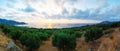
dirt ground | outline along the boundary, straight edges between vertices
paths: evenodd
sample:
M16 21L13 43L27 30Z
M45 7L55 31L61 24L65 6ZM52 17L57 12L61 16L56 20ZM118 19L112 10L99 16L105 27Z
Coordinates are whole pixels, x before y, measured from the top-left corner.
M118 40L117 47L118 51L120 51L120 28L118 29L116 30L118 30L117 37L117 42Z
M52 45L52 37L50 37L48 41L43 41L41 45L40 44L40 48L36 51L58 51L58 49Z
M0 51L7 51L7 48L6 48L10 40L6 35L5 37L5 35L2 31L1 33L1 28L0 30Z

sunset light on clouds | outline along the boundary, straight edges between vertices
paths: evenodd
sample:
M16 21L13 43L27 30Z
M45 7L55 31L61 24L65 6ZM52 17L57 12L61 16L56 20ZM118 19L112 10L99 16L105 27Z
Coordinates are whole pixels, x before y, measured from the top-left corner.
M0 18L11 20L20 21L18 22L23 22L27 23L32 26L33 25L35 24L36 25L48 24L52 23L50 24L63 23L61 24L66 23L98 23L102 21L120 21L120 10L119 12L120 8L120 0L0 0Z

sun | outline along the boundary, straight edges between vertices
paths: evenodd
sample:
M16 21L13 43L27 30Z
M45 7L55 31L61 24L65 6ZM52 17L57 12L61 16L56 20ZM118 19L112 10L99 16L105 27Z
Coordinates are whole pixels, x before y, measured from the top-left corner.
M47 29L48 28L50 28L51 30L52 26L52 23L48 23Z

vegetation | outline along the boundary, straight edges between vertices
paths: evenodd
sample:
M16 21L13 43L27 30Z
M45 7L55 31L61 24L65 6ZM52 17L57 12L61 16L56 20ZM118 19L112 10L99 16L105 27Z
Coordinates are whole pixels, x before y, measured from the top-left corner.
M49 36L50 38L52 34L52 37L53 35L52 40L53 45L62 51L71 51L75 49L76 45L76 38L78 38L82 36L84 33L85 39L85 41L88 42L94 42L94 40L98 39L103 35L102 32L103 31L107 29L118 27L120 27L120 22L112 22L114 23L106 24L100 24L90 25L79 27L70 28L54 29L43 29L29 28L23 27L25 28L21 27L6 25L4 25L0 24L0 27L5 34L16 41L16 40L20 41L22 45L26 46L28 50L31 50L36 49L40 47L40 43L43 41L44 41L48 40Z
M12 39L17 40L18 40L21 35L24 34L19 30L15 30L17 31L12 31L9 33L9 37L10 35Z
M91 50L94 50L92 49L94 44L94 40L97 40L98 39L103 35L102 30L103 29L97 28L95 27L94 29L94 27L86 31L85 36L85 41L87 42L91 41L91 47L92 45Z
M50 37L49 36L47 33L44 33L38 32L37 35L39 38L40 39L45 41L46 40Z
M20 40L23 46L24 44L27 48L28 46L28 51L33 51L31 50L36 49L40 47L40 40L38 36L36 35L34 35L29 33L27 34L23 34L20 38Z
M77 36L77 38L81 37L83 33L79 31L75 31L74 33L76 38Z
M71 51L75 49L76 45L76 40L75 36L68 34L62 33L58 33L60 34L55 34L52 39L53 39L52 44L53 42L53 45L59 49L61 51Z
M103 35L102 30L101 28L92 28L88 30L87 30L85 34L85 40L86 42L93 41L99 38Z
M45 30L41 29L29 28L25 28L13 26L4 25L0 25L0 26L5 34L7 35L16 41L17 40L18 40L22 43L21 44L27 47L28 51L36 49L40 47L40 42L43 41L47 40L50 36L52 34L48 34L48 32L51 33L49 31L51 30L48 29Z

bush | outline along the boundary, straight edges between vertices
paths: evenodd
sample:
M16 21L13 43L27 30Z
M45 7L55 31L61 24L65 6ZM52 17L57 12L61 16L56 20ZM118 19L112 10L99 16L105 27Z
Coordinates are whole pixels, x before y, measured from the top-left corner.
M3 26L2 31L6 34L10 33L11 29L7 27Z
M31 51L34 49L36 49L40 47L40 40L38 36L37 35L28 33L29 34L23 34L20 38L20 43L21 41L22 45L25 45L28 49L28 51L32 50Z
M50 37L49 36L47 33L38 32L37 35L40 39L45 41L46 40Z
M52 41L53 45L59 49L61 51L61 50L66 51L71 51L75 49L76 45L76 40L75 36L73 36L69 34L59 33L61 34L56 34L52 37Z
M13 30L8 34L12 39L17 40L18 40L22 34L23 33L19 30Z
M88 30L87 30L85 34L85 40L86 42L91 41L93 41L99 38L103 35L102 30L103 29L97 28L92 28Z
M83 33L79 31L75 31L74 33L75 37L79 38L80 37L81 37Z

